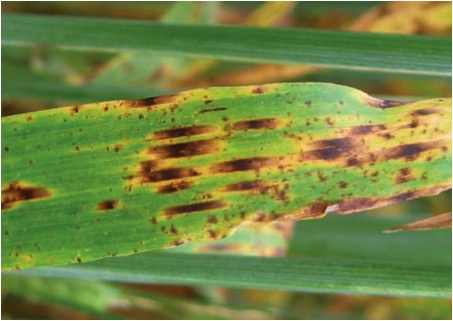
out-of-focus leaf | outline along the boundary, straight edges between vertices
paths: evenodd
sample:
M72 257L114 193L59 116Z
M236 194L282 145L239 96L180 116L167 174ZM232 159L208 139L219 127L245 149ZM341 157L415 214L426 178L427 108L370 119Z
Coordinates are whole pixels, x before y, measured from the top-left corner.
M452 213L447 213L431 217L421 220L407 224L394 228L384 231L387 232L407 231L414 230L426 230L444 228L452 228Z
M224 286L232 288L252 288L331 293L368 294L399 296L416 296L449 298L451 294L451 266L422 264L332 259L270 258L264 258L248 256L205 255L176 253L150 252L127 257L106 259L82 264L63 267L50 267L8 272L4 275L12 273L19 275L36 275L52 277L84 278L139 283L157 283L166 284L171 283L202 286Z
M124 255L183 244L192 241L203 241L225 237L238 227L251 222L269 222L286 217L300 219L322 217L328 212L348 213L438 193L451 186L451 99L436 99L405 104L375 99L356 89L323 83L303 83L199 89L161 97L75 106L2 118L2 268L9 269L87 261L107 256Z
M451 34L452 20L452 6L451 2L432 2L428 1L416 2L390 2L373 9L364 15L350 26L349 30L367 30L373 32L385 32L405 34L415 34L446 35Z
M301 29L287 29L186 25L171 25L120 20L76 18L30 15L4 14L2 21L2 45L18 45L33 46L39 44L53 45L84 50L105 51L151 51L166 55L170 54L193 57L201 57L250 62L264 62L286 64L306 64L325 67L406 73L451 76L451 39L430 37Z
M33 277L25 277L17 275L2 276L2 294L13 294L33 302L49 303L58 306L72 308L89 316L96 316L101 318L114 319L118 318L113 314L108 312L108 309L116 304L121 305L124 301L119 289L107 283L91 280L49 278Z
M292 233L293 221L287 221L285 222L275 222L268 224L257 224L241 228L228 238L207 242L191 242L175 248L167 250L171 252L188 253L214 253L218 254L251 255L265 257L277 257L285 255L287 247L287 241Z

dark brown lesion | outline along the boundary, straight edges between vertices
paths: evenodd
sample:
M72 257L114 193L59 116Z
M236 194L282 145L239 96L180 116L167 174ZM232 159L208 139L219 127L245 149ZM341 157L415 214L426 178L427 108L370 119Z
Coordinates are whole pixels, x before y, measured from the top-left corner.
M265 86L256 86L255 88L254 86L251 92L254 94L262 94L268 91L268 88Z
M172 207L165 209L164 212L165 216L170 217L177 215L192 213L196 212L200 212L218 209L226 207L227 205L226 203L220 200L211 200L213 201L202 202L189 204Z
M157 105L176 102L178 94L173 94L169 95L165 95L154 97L150 97L142 99L138 99L130 100L123 101L123 106L127 108L147 108L152 109L152 107Z
M2 197L1 210L7 210L13 207L19 202L28 201L50 197L52 195L50 191L43 187L30 186L20 182L11 182L6 185L2 190Z
M182 181L178 182L174 182L164 185L160 186L157 188L157 192L163 194L168 194L177 192L186 189L190 188L194 185L193 182L187 181Z
M217 108L203 109L198 111L197 114L201 114L209 112L213 112L224 111L228 109L225 107L215 107Z
M239 159L222 162L217 163L210 167L210 171L213 173L227 173L244 171L257 170L268 167L276 167L279 163L279 159L276 157L253 157L249 158Z
M372 107L382 108L383 109L401 106L405 104L404 102L389 100L383 100L379 99L366 95L363 97L363 101L368 105Z
M212 126L204 125L193 126L183 127L172 128L164 130L157 131L152 135L152 139L157 140L162 140L181 137L187 137L194 136L211 133L216 131L216 127Z
M201 175L201 173L193 168L185 167L178 167L174 168L169 168L157 170L152 170L148 172L142 171L137 175L141 178L141 183L152 183L171 180L182 179Z
M404 158L405 160L410 161L414 160L418 157L420 153L441 147L437 141L432 142L424 142L408 144L403 145L383 150L380 154L380 158L385 161L387 160Z
M203 155L212 153L217 152L220 146L218 139L208 139L204 140L201 140L189 142L156 146L157 147L152 147L148 150L150 154L153 154L162 159L175 158L190 157L199 155Z
M351 135L364 135L377 132L386 130L388 128L384 125L381 124L377 125L364 125L356 126L351 128Z
M105 211L112 210L118 207L119 201L117 200L106 200L99 202L96 207L96 210L101 211Z
M412 111L410 115L413 116L425 116L438 113L439 111L439 109L438 108L434 108L430 107L432 108L426 108L413 111Z
M229 128L233 130L261 130L259 129L267 130L271 130L277 128L279 125L279 120L275 118L263 118L261 119L255 119L243 121L236 122L231 124Z
M396 184L401 184L405 183L414 179L412 172L410 168L402 168L396 172Z
M301 152L299 157L299 161L303 162L309 160L325 160L329 161L344 157L351 154L356 148L356 142L351 138L345 137L347 138L342 138L314 141L311 145L316 149Z

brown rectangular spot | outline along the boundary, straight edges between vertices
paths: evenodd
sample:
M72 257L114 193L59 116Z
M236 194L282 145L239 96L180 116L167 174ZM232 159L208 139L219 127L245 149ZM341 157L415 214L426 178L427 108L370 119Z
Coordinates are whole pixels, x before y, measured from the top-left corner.
M270 167L278 165L278 158L274 157L254 157L252 158L238 159L224 162L220 162L213 165L210 169L212 173L228 173L232 172L241 171L258 170L265 167Z
M216 152L219 148L219 144L217 139L208 139L206 140L201 140L190 142L180 143L176 144L162 145L155 147L149 149L149 153L154 154L163 159L188 157L207 154Z
M141 172L140 174L142 177L142 183L153 182L157 182L171 180L180 179L190 177L198 176L201 174L193 168L181 167L179 168L169 168L156 171L146 172Z
M151 97L142 99L138 99L128 100L123 101L123 106L127 108L149 108L159 104L170 103L175 102L178 95L179 94L172 94L168 95L164 95L155 97Z
M193 186L193 182L183 181L179 182L174 182L161 186L160 185L157 189L157 192L163 194L168 194L180 191L181 190L187 189Z
M193 126L174 128L158 131L153 134L152 139L162 140L166 139L182 137L186 137L200 135L210 133L215 131L217 129L213 126L199 125L197 126Z
M262 119L255 119L243 121L236 122L230 125L230 128L234 130L254 130L265 129L270 130L274 129L278 126L279 122L277 119L273 118L264 118Z
M195 203L184 205L172 207L165 209L164 212L165 215L171 217L177 215L185 214L189 213L205 211L222 208L226 206L226 205L227 204L222 201L218 200L212 200L214 201L209 201L205 202Z

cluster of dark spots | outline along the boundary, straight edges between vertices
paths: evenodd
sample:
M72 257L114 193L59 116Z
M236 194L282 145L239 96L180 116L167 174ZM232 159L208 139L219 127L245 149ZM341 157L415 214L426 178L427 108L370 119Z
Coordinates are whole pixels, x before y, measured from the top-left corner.
M168 194L180 191L181 190L187 189L193 186L193 182L185 181L181 181L179 182L172 182L172 183L157 187L157 192L163 194Z
M167 129L165 130L157 131L153 134L152 139L161 140L182 137L187 137L205 134L215 132L217 127L205 125L195 125L193 126L183 127Z
M175 102L177 95L178 94L175 94L171 95L164 95L156 97L152 97L141 99L130 100L124 101L124 106L127 108L141 108L148 107L150 108L156 105Z
M214 112L227 110L227 108L225 107L216 107L218 108L204 109L200 110L196 113L199 114L203 114L209 112Z
M157 218L156 217L152 217L149 221L150 221L150 223L154 225L157 224Z
M2 195L1 209L6 210L11 208L18 202L27 201L49 197L51 196L51 192L47 189L42 187L38 187L28 186L19 182L13 182L6 185L2 191Z
M162 159L175 158L189 157L208 154L216 152L219 148L219 141L216 139L208 139L204 140L201 140L189 142L173 144L166 145L162 145L155 147L149 148L149 153L153 154Z
M106 211L111 210L117 208L119 201L117 200L106 200L98 203L96 207L96 210L102 211Z
M211 239L217 239L218 237L218 232L214 230L210 229L209 228L208 233Z
M387 140L394 138L394 136L389 133L386 133L382 134L378 134L378 136L382 137Z
M259 170L263 168L268 167L277 166L280 160L276 157L255 157L249 158L239 159L217 163L210 167L210 171L213 173L228 173L240 171Z
M311 100L305 100L304 103L305 105L310 106L311 106L312 102Z
M218 221L217 217L213 215L209 215L207 218L207 223L212 224L217 224L218 222Z
M178 168L170 168L153 171L145 172L142 171L140 174L141 180L142 183L157 182L171 180L179 179L197 176L201 175L201 173L191 168L183 167Z
M230 129L235 130L256 130L260 129L271 130L276 128L279 124L279 120L274 118L264 118L260 119L255 119L243 121L235 122L228 126Z
M385 125L379 124L381 125L364 125L356 126L351 128L351 135L365 135L370 133L374 133L382 130L386 130L387 129Z
M327 117L323 120L325 121L327 125L332 126L330 127L334 126L335 122L331 119L333 118Z
M172 224L169 230L169 233L172 235L177 235L178 233L178 231Z
M74 106L70 109L70 113L71 115L76 114L80 111L80 106Z
M360 166L362 163L359 159L355 158L348 158L346 161L346 166L350 166L351 167L356 166Z
M408 168L403 168L396 172L396 184L400 184L413 180L412 171Z
M348 187L349 185L350 184L344 181L340 181L338 184L339 188L344 189Z
M327 176L322 172L321 171L317 171L317 176L319 181L321 182L325 182L327 180Z
M261 94L267 92L268 88L264 86L257 86L253 88L252 91L253 94Z
M218 200L212 200L214 201L209 201L189 204L185 205L177 206L168 208L164 210L164 214L168 217L172 217L172 216L184 214L211 210L223 208L227 206L227 204L222 201Z

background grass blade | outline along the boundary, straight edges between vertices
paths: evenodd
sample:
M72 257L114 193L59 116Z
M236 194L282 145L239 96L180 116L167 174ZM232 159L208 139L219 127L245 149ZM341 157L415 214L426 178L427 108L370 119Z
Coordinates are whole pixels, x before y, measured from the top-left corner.
M105 280L141 283L174 283L192 285L210 285L243 288L247 287L256 288L333 293L366 294L387 295L437 297L448 298L451 294L451 266L381 262L332 259L315 259L240 257L205 255L196 255L177 253L150 252L129 257L106 259L81 265L55 268L39 268L16 272L15 275L38 275L43 276L89 278Z
M432 37L347 32L339 31L327 31L304 29L269 29L238 27L214 26L173 25L132 21L30 15L4 14L2 21L2 45L54 45L89 50L105 50L109 51L128 50L147 50L160 53L252 62L265 62L287 64L306 64L326 67L385 71L395 73L409 73L451 76L451 39Z

